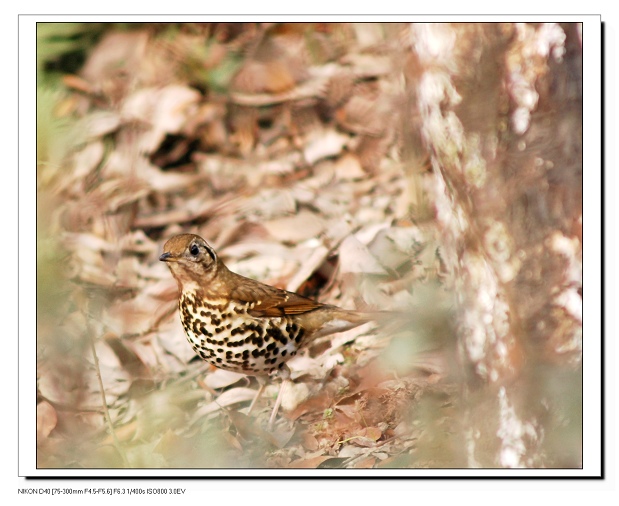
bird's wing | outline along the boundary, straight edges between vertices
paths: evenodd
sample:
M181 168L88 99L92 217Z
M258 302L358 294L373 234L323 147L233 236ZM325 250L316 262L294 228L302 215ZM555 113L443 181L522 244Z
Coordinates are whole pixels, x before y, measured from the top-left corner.
M242 282L238 283L230 292L231 299L241 302L256 304L249 312L252 316L259 317L277 317L289 315L301 314L321 307L323 304L290 292L267 285L251 279L244 278Z

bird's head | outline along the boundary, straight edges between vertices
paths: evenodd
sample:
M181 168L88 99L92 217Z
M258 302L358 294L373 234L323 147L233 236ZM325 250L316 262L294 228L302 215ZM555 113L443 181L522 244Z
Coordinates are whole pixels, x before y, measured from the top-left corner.
M173 275L182 287L188 287L189 284L196 283L201 286L217 273L218 258L212 247L202 237L192 234L182 234L173 237L164 244L163 253L159 258L160 261L166 262Z

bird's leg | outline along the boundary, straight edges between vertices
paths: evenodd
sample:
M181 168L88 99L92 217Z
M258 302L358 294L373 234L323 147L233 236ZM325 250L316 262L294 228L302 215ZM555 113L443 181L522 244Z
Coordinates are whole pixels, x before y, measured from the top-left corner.
M278 374L282 379L282 383L270 418L267 427L268 431L272 431L277 414L282 401L283 395L287 385L290 381L290 370L285 363L279 371Z
M291 380L285 379L282 382L272 413L268 423L267 428L270 431L272 431L274 424L279 408L281 404L282 396L287 384Z
M258 389L256 394L249 407L247 414L249 416L252 412L257 402L260 398L266 386L266 379L260 376L256 376L256 378L259 384L259 389Z

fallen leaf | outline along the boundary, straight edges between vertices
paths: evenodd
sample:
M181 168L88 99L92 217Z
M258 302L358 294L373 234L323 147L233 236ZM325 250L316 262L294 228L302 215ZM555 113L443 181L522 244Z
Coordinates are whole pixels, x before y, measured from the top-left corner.
M305 431L302 435L303 446L306 450L313 451L317 450L319 446L318 440L315 437L315 436Z
M314 133L307 141L303 152L305 160L309 165L315 164L318 160L340 154L350 139L348 135L339 133L333 129L327 129L318 133Z
M333 459L333 457L326 455L315 457L308 459L299 459L294 461L290 463L287 467L292 469L296 468L303 469L312 469L317 468L327 460Z
M58 420L56 411L52 405L46 401L42 401L37 406L37 443L40 444L45 440L56 426Z
M216 369L213 373L209 374L205 379L205 383L209 388L214 389L218 389L227 387L232 385L247 377L245 374L235 372L231 371L227 371L222 369Z
M387 273L380 263L360 241L353 236L348 236L342 243L339 248L340 264L340 269L342 274L351 273L376 274L381 274L386 275Z
M252 389L243 387L238 387L225 391L212 402L202 407L196 411L195 416L198 418L207 414L217 411L222 408L230 406L235 404L252 400L256 396L256 391Z
M362 459L355 463L354 467L358 469L369 469L374 467L376 463L376 458L371 456L370 455L369 457Z
M291 216L263 222L262 224L275 239L284 242L296 243L319 236L325 228L325 223L318 215L308 210L302 210L298 213Z
M237 411L230 411L228 415L230 419L244 439L251 439L250 436L257 436L263 440L278 448L284 448L295 433L295 427L288 431L280 429L277 424L272 432L266 431L256 423L255 419Z

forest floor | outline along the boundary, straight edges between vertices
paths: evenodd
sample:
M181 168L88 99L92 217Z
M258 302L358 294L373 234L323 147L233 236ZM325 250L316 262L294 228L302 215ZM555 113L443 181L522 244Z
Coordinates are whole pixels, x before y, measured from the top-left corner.
M37 443L39 468L80 468L357 468L464 467L452 364L451 281L441 268L439 239L425 189L428 158L409 130L405 64L409 50L406 24L257 25L258 24L150 25L104 30L78 73L63 75L61 89L38 88L38 380ZM233 272L349 309L393 311L396 316L386 325L368 324L318 341L289 363L295 385L287 390L274 431L264 428L280 384L272 381L254 413L245 415L258 385L253 378L212 368L196 357L185 337L177 312L177 284L159 258L165 240L183 231L199 234L211 244Z

